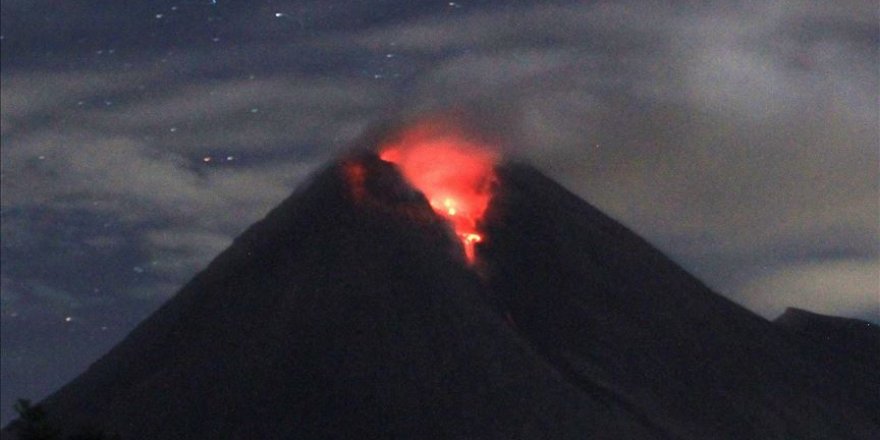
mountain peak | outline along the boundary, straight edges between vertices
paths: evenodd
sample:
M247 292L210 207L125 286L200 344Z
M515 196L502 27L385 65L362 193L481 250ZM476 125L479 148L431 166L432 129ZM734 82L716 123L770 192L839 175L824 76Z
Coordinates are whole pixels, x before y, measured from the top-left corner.
M631 231L530 167L493 159L487 203L472 225L483 239L469 251L446 204L431 204L432 195L408 169L406 158L361 151L327 165L262 220L251 227L169 301L79 377L43 402L58 425L69 431L82 424L100 425L128 440L164 438L551 438L664 439L815 438L874 439L880 432L874 409L880 404L872 370L834 363L834 373L784 330L717 295Z

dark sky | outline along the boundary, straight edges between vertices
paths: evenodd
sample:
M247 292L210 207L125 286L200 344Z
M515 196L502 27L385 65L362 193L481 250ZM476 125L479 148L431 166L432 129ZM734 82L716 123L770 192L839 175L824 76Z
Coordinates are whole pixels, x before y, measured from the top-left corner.
M79 373L170 296L237 235L282 200L309 172L341 151L366 128L381 119L452 108L463 109L478 127L501 137L506 153L525 159L650 240L717 291L771 319L789 305L880 322L878 244L878 19L875 1L662 2L390 1L62 1L2 0L2 280L1 421L7 423L16 397L41 398Z

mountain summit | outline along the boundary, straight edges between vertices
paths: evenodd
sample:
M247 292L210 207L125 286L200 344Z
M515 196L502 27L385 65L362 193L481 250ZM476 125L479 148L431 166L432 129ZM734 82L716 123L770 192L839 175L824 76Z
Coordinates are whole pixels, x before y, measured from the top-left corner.
M415 182L401 154L355 153L328 166L241 236L183 289L87 371L43 402L50 416L65 430L92 423L126 439L308 439L312 438L633 439L880 439L880 368L868 360L829 355L803 335L766 320L717 295L638 236L530 167L493 160L489 178L474 179L491 197L464 200L457 192L431 194ZM469 211L475 221L451 218Z

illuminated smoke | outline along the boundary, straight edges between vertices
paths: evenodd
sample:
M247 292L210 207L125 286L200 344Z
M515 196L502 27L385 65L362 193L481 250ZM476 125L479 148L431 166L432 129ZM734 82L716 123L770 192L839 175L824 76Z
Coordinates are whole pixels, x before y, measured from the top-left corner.
M435 128L424 125L406 130L392 142L380 148L380 159L396 164L410 184L424 194L435 211L446 219L452 226L462 242L468 261L473 262L475 258L475 245L483 240L483 235L479 229L480 222L492 196L492 185L495 179L493 170L498 156L484 146L472 141L453 131L441 132Z

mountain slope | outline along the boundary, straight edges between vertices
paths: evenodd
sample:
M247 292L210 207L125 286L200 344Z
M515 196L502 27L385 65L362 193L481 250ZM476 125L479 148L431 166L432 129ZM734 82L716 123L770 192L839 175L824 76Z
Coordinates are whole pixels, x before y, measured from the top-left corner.
M597 387L662 430L680 438L825 438L878 438L880 431L876 408L880 407L880 384L876 370L845 368L836 375L827 373L826 366L807 357L801 347L771 323L716 294L633 233L534 170L524 166L510 165L499 168L499 189L487 214L486 235L491 238L481 249L496 300L510 313L522 333L573 382L588 390Z
M880 420L871 410L880 406L876 368L860 363L822 361L805 339L718 296L632 232L529 167L509 163L498 166L495 193L480 227L486 239L475 248L477 264L469 265L459 239L419 192L412 191L395 167L369 152L345 158L325 169L239 238L181 291L86 372L43 402L58 424L69 431L82 424L97 424L127 439L447 438L768 439L871 439L880 437Z
M330 167L244 234L178 294L83 375L44 402L65 428L92 422L120 433L124 439L193 438L584 438L648 438L647 430L623 409L609 405L568 383L493 311L481 293L480 281L466 268L459 246L422 197L412 192L389 164L367 156Z
M876 325L858 320L822 315L795 308L788 308L785 312L774 320L775 324L803 338L805 343L812 347L814 351L819 352L839 360L858 363L867 368L873 368L880 364L880 328Z

